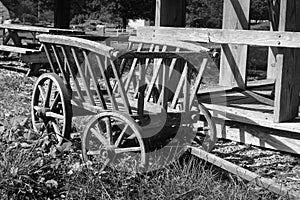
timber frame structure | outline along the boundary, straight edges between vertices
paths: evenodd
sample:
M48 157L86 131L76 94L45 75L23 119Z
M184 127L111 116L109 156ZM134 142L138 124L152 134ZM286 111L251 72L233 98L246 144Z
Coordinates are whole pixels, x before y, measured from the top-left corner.
M296 0L268 0L270 12L270 31L262 31L250 30L250 10L251 0L224 0L223 9L223 29L179 28L185 26L185 0L156 0L156 27L138 28L138 37L168 39L171 35L174 40L205 43L215 43L221 45L221 53L219 79L219 86L205 92L199 91L198 98L211 112L217 123L218 137L293 153L300 154L300 119L299 114L300 66L300 11L300 2ZM261 46L269 48L268 54L267 79L258 81L247 81L247 65L249 46ZM222 96L226 98L226 102L218 101Z

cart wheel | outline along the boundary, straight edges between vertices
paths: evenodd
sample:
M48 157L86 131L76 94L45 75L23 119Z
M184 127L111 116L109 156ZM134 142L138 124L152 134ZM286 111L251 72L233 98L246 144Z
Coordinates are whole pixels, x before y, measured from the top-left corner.
M198 108L200 112L200 118L203 123L203 125L200 129L200 132L203 137L200 140L198 136L198 134L195 138L194 141L199 144L201 145L202 149L203 149L208 152L210 152L213 148L217 140L216 133L216 126L212 118L210 113L204 105L200 103L198 103Z
M141 136L141 129L131 117L125 114L115 111L105 111L107 112L102 112L94 117L90 121L85 128L82 140L82 154L85 162L90 161L101 170L102 172L107 165L117 170L132 171L138 171L146 167L146 155L144 143Z
M53 73L45 73L39 77L35 85L32 98L31 115L32 113L32 122L34 130L38 132L42 132L47 131L48 134L55 133L53 134L58 146L62 143L64 138L68 140L70 136L72 117L72 112L71 99L68 94L67 89L62 79L57 75Z

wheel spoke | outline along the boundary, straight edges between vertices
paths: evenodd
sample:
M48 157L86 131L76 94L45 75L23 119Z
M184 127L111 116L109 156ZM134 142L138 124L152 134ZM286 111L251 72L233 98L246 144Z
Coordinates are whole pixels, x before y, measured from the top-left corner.
M38 85L38 88L41 96L44 102L46 101L46 98L44 88L40 85Z
M90 149L87 153L88 156L96 155L100 155L101 153L101 151L100 150L90 151Z
M58 145L59 144L62 142L63 138L61 131L56 123L52 122L52 125L58 141Z
M40 111L42 108L38 106L35 106L33 107L35 111Z
M129 126L127 123L126 125L119 136L116 142L115 143L115 147L118 147L126 131Z
M140 152L141 151L141 147L131 147L129 148L119 148L115 149L115 153L118 154L129 152Z
M90 129L91 131L98 140L104 145L108 145L108 141L107 140L104 136L99 133L101 132L99 132L93 128Z
M51 94L52 82L53 84L52 80L49 80L49 83L47 89L44 103L44 107L48 107L50 102L50 96Z
M103 165L100 170L100 172L104 171L104 170L111 161L110 159L106 159L104 163L103 164Z
M113 145L113 139L112 135L111 124L110 117L107 117L107 119L105 119L106 129L106 131L108 139L110 145Z
M58 97L60 97L59 93L57 93L52 104L50 108L50 110L52 110L58 105L60 98Z
M64 120L64 115L59 114L52 112L46 112L46 116L49 117L55 118L60 120Z

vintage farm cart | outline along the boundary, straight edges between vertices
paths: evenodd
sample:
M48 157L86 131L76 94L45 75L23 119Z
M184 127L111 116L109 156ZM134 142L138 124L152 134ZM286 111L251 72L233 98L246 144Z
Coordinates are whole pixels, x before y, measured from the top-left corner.
M196 141L207 151L211 150L216 140L216 130L215 125L208 112L205 108L195 97L200 86L204 71L211 58L209 49L191 43L162 40L141 40L135 36L130 38L129 51L122 53L109 46L80 38L42 34L39 38L51 66L51 72L43 74L39 77L34 88L32 102L32 118L34 128L38 131L46 131L55 135L59 144L70 137L72 117L93 115L86 125L82 138L82 149L84 161L90 160L104 163L103 168L108 164L117 165L130 156L134 159L135 166L146 166L157 154L151 153L168 146L164 162L171 153L179 153L186 148L186 143L191 144L198 133L204 136L202 140L197 137Z

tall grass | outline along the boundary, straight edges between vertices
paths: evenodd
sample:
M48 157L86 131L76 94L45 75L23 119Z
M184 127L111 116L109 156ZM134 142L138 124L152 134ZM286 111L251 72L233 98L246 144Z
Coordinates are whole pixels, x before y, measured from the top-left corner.
M0 191L1 199L233 199L266 199L275 198L275 196L266 191L260 192L255 187L244 182L240 179L235 177L196 158L186 154L177 161L159 170L145 174L139 174L116 171L108 168L102 173L88 164L82 163L78 151L78 145L75 144L81 141L73 141L71 148L62 150L47 144L49 144L49 139L46 135L35 140L31 144L25 143L21 140L10 144L2 142L0 146Z

